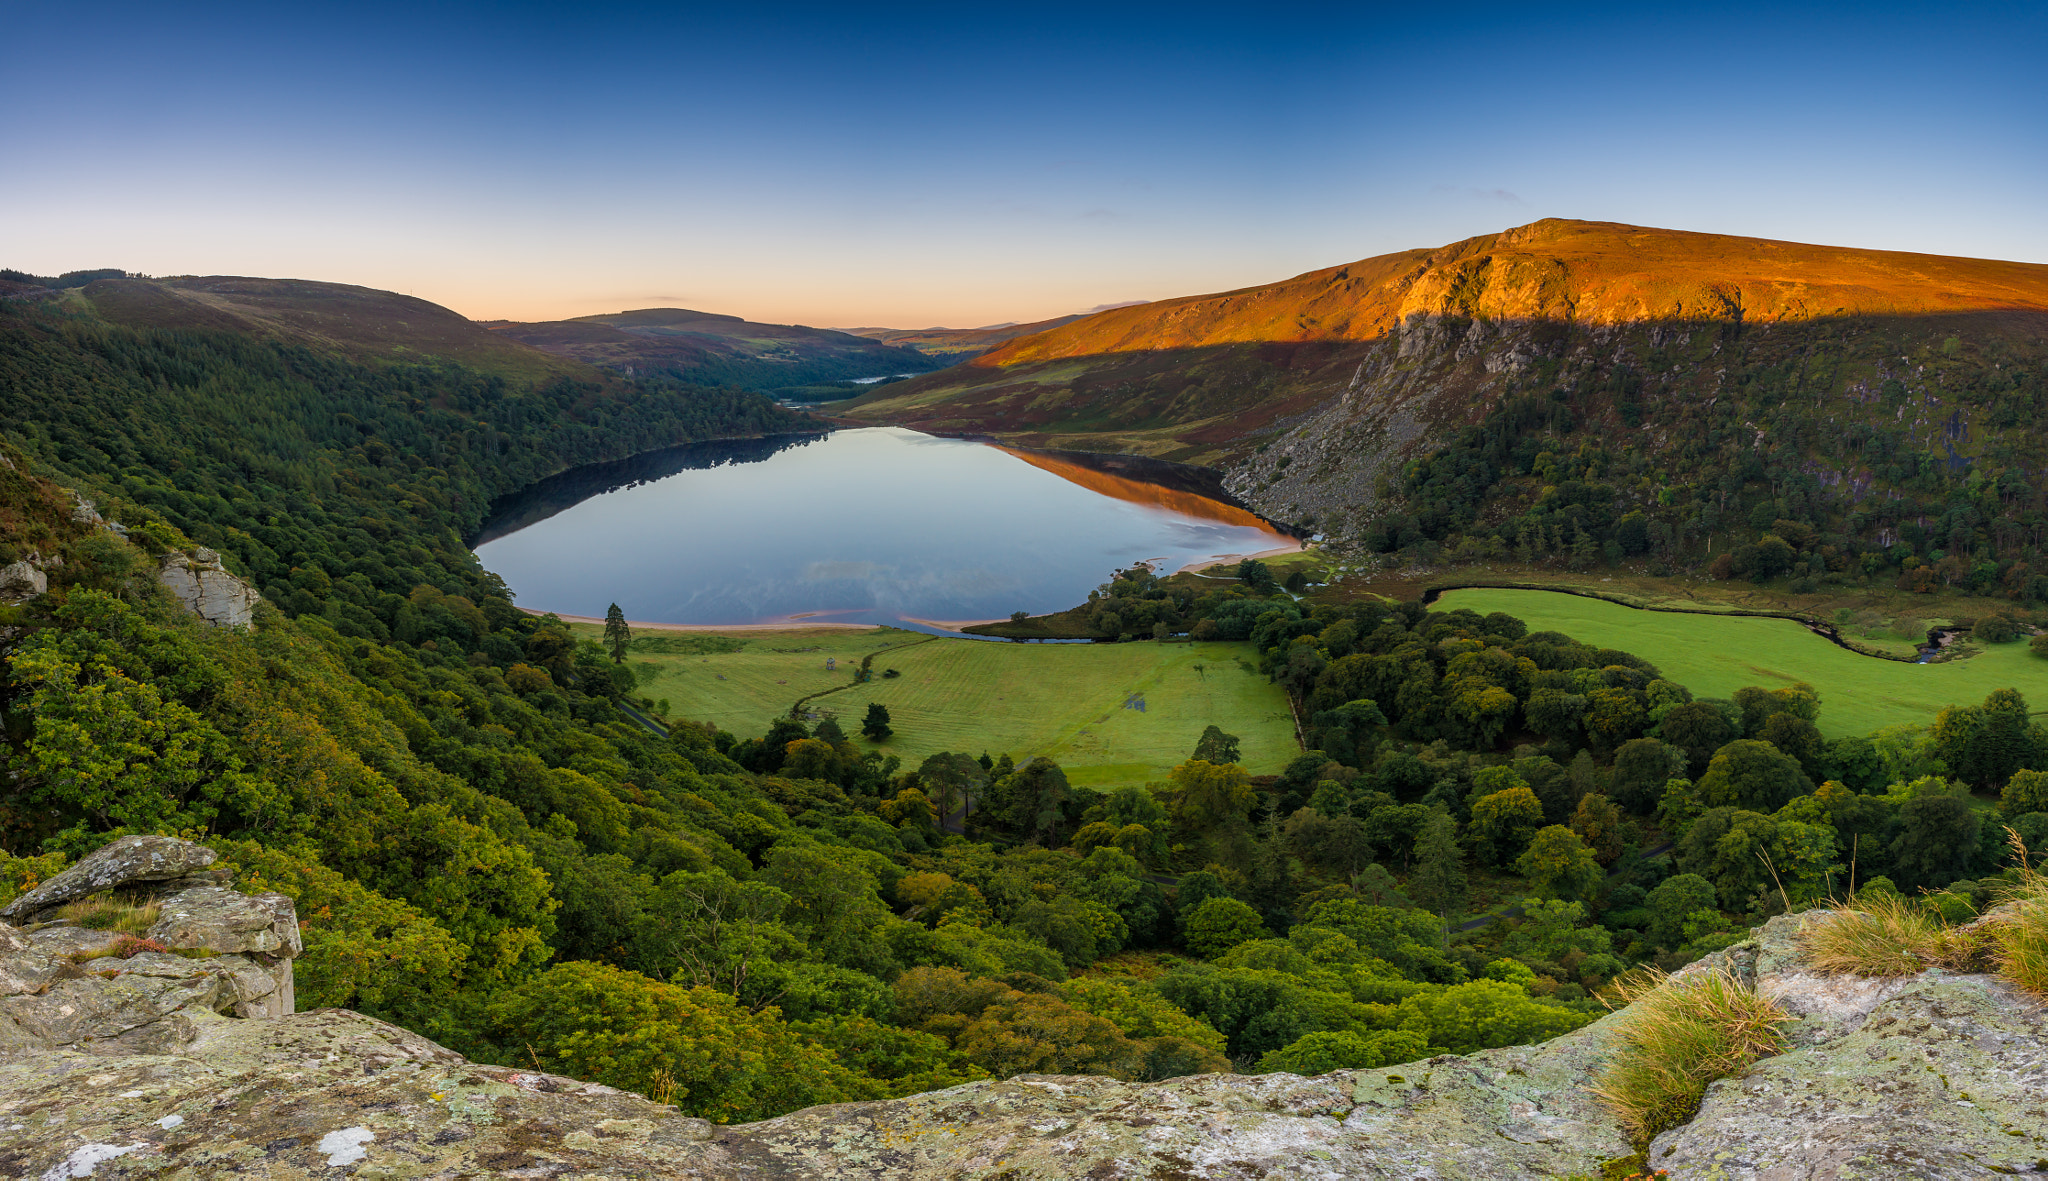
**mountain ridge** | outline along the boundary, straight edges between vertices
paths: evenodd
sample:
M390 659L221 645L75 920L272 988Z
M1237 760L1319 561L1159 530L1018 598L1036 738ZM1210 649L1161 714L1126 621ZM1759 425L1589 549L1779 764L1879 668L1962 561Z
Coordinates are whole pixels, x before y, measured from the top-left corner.
M1212 464L1242 459L1259 437L1343 394L1370 348L1427 319L1542 325L1536 336L1651 321L1726 325L1809 324L1850 317L1904 319L1959 313L2033 320L2048 313L2048 265L1821 246L1605 223L1551 219L1438 247L1403 251L1304 273L1275 283L1115 309L1002 343L964 365L878 391L837 410L846 419L1001 435L1026 445L1120 451Z

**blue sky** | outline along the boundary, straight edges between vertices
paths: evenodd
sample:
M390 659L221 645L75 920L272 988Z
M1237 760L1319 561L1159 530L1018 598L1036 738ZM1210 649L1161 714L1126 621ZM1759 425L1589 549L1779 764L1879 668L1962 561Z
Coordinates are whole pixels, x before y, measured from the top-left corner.
M1265 282L1319 267L1560 215L1847 245L2048 261L2048 16L2037 6L1774 8L1106 5L697 8L687 5L29 5L0 0L0 264L38 272L111 265L154 274L241 273L328 279L412 292L476 317L544 318L669 304L807 324L974 325Z

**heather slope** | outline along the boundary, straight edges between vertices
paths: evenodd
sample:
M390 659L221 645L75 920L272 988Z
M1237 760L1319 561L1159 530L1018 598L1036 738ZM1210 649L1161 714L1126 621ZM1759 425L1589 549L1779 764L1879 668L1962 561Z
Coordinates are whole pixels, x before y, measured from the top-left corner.
M165 279L107 278L84 285L81 296L99 318L128 327L223 331L340 354L354 360L409 364L452 362L519 381L538 381L564 377L594 381L600 376L572 359L559 358L500 335L440 305L397 293L339 283L231 276L208 276Z

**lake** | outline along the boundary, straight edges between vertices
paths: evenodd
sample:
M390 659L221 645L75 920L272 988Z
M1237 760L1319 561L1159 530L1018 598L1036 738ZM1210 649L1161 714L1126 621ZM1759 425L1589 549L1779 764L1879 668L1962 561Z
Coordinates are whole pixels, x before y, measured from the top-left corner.
M1205 559L1261 552L1295 544L1265 521L1222 498L1210 472L1144 460L1029 451L884 427L811 435L697 444L564 473L500 502L474 544L482 564L502 577L526 609L599 617L616 601L630 620L691 625L738 625L808 621L913 626L921 630L1075 607L1116 569L1146 560L1165 573Z

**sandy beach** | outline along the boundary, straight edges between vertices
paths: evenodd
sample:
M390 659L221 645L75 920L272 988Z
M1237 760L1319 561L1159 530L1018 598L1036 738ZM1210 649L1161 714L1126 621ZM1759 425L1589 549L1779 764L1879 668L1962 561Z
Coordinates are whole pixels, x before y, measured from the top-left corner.
M798 614L782 620L756 623L724 625L695 625L627 620L628 626L637 631L717 632L793 631L827 629L876 630L882 625L821 620ZM606 622L603 618L541 611L521 608L527 614L537 616L552 614L566 622L602 625Z
M1261 559L1302 552L1305 547L1301 542L1248 554L1233 554L1216 556L1183 566L1175 573L1196 573L1214 566L1233 564L1249 559Z

